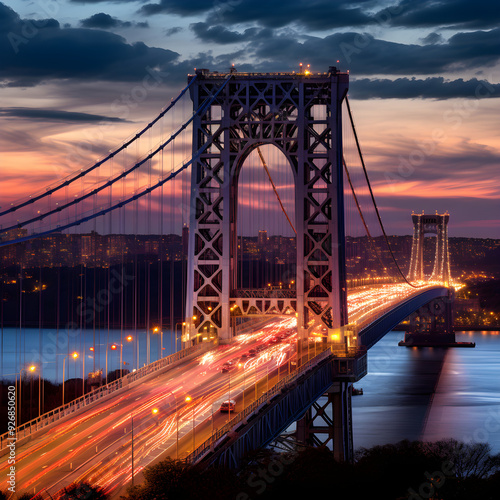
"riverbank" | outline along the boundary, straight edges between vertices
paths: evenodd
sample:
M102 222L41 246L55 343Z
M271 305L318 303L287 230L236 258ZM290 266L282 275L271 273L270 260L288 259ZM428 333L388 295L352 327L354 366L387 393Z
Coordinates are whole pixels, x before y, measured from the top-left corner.
M455 332L457 333L471 331L500 331L500 324L491 326L477 325L458 325L453 326ZM392 331L404 332L408 331L410 325L404 324L395 326Z

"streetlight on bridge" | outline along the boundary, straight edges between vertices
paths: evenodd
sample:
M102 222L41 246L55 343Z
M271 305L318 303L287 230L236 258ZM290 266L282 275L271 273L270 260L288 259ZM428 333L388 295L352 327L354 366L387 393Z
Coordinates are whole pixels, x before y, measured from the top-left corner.
M19 414L18 419L19 417L19 424L17 425L21 425L22 415L21 411L22 401L22 372L24 371L28 372L33 372L37 369L35 365L31 365L27 368L22 368L19 373L19 406L18 404L19 410ZM16 375L16 383L17 381L17 373Z
M79 356L77 352L76 351L69 355L65 356L63 360L63 381L62 400L62 406L64 406L65 398L65 364L66 358L70 356L74 359L76 360L78 357Z
M106 344L106 350L105 371L106 371L105 376L105 382L107 385L108 381L108 347L113 351L120 349L120 377L124 376L123 375L123 344L119 343L114 343L110 344ZM129 342L133 341L133 339L132 335L128 335L126 338L127 342Z
M186 322L177 322L175 326L175 352L177 352L177 344L178 332L178 328L177 330L178 325L182 325L182 327L184 327L186 326ZM181 333L181 340L182 338L182 333L184 329L185 328L182 328Z

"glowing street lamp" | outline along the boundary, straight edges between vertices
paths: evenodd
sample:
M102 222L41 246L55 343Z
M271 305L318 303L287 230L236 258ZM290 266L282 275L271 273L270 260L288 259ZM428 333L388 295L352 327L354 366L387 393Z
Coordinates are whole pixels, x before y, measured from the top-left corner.
M21 423L22 415L21 410L22 396L22 372L24 371L28 372L29 371L33 373L36 369L36 365L31 365L27 368L22 368L19 373L19 426L22 422ZM17 381L17 376L16 379Z
M185 327L186 326L186 322L177 322L175 326L175 352L177 352L177 346L178 330L178 326L181 325L183 326L181 327ZM181 339L182 337L182 333L184 329L184 328L181 331Z
M63 383L62 400L62 404L64 407L65 397L65 363L66 359L68 356L65 356L63 360ZM76 351L68 355L71 357L76 360L79 356L79 355Z

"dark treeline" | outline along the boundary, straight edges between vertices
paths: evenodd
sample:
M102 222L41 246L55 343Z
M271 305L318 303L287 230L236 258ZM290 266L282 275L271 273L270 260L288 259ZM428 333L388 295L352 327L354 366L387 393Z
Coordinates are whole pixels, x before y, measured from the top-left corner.
M269 450L256 451L247 456L242 467L238 470L213 467L205 468L169 458L144 469L144 481L141 485L130 486L121 500L258 500L329 498L359 500L378 498L386 500L420 500L424 499L441 500L497 500L500 486L500 455L492 455L488 443L465 443L449 439L435 442L407 441L357 450L353 464L335 461L332 451L325 448L303 448L299 451L280 453ZM67 487L61 498L65 500L105 500L109 497L97 486L83 483ZM37 496L19 496L24 500L49 500L43 493ZM0 492L0 500L7 497Z
M109 495L100 487L93 486L86 482L77 484L73 484L65 488L57 498L60 500L109 500ZM0 500L25 500L42 500L46 498L49 499L51 497L42 493L34 496L28 493L19 494L13 498L7 495L7 493L0 491Z

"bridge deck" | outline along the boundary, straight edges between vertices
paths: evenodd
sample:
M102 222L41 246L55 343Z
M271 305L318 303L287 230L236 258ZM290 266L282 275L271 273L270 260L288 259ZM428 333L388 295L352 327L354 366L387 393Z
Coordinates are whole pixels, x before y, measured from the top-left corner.
M236 448L219 449L217 460L229 460L235 449L245 449L256 444L255 434L262 424L248 425L254 414L262 415L255 422L266 415L266 428L271 429L266 435L261 433L260 444L265 444L305 410L332 382L332 373L352 370L353 364L335 367L336 358L325 352L311 360L305 370L309 375L293 373L294 345L293 338L270 344L270 339L280 332L289 331L294 319L293 315L283 318L273 318L267 327L254 334L243 335L230 345L223 345L193 360L183 361L169 371L139 385L133 386L62 421L28 443L17 447L16 465L23 471L18 483L18 491L40 491L43 487L53 494L76 478L89 479L115 492L131 479L131 422L134 418L134 436L135 472L165 455L185 457L201 446L200 457L205 456L218 439L230 433L236 424L245 426L243 442L234 441ZM369 291L365 290L352 291L350 298L351 311L360 326L359 341L370 346L415 308L437 296L445 296L447 290L441 287L428 287L422 291L413 289L404 295L395 287L379 287L371 290L372 295L378 297L380 307L374 307L369 299L363 308L360 303ZM237 403L237 416L245 408L238 422L231 422L232 416L218 412L221 401L234 398ZM243 368L235 368L225 373L220 370L225 362L242 360ZM240 358L252 348L261 349L256 357ZM316 348L323 349L322 343L313 343L309 352L312 357ZM356 377L362 375L363 368L355 367ZM7 469L6 460L0 467L2 475ZM158 408L157 417L151 413L152 408ZM2 480L0 488L5 488L6 482ZM185 398L188 394L192 398L189 403Z

